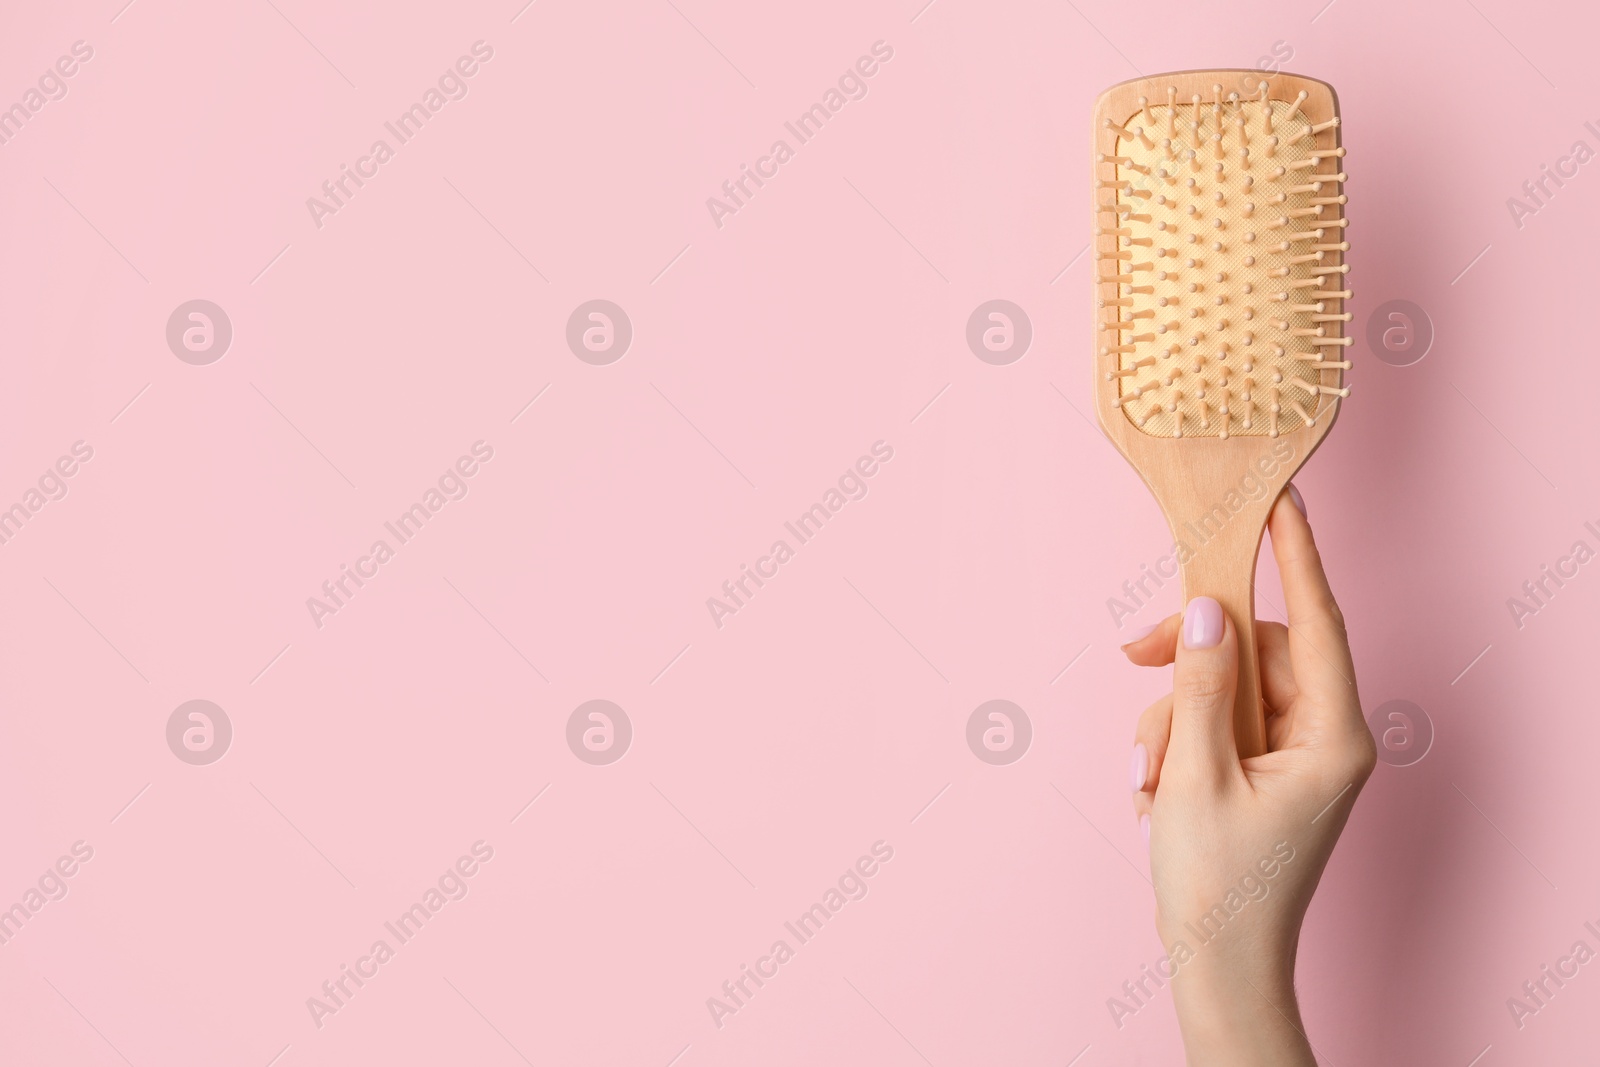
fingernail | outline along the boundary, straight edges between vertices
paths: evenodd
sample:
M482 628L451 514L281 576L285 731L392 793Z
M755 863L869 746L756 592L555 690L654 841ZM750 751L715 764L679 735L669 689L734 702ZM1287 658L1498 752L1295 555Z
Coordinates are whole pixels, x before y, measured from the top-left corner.
M1202 596L1191 600L1186 608L1183 623L1183 636L1185 648L1193 650L1214 648L1220 643L1224 630L1224 615L1220 603L1213 598Z
M1300 512L1304 518L1308 518L1306 505L1300 493L1294 484L1291 481L1286 487L1290 500Z
M1125 647L1146 637L1152 633L1159 627L1160 623L1156 623L1136 629L1130 632L1120 644L1120 647Z
M1141 743L1136 743L1133 750L1130 772L1130 782L1131 790L1135 792L1142 791L1147 778L1149 766L1149 754L1147 748Z
M1140 816L1140 826L1148 850L1150 840L1150 814L1145 814Z

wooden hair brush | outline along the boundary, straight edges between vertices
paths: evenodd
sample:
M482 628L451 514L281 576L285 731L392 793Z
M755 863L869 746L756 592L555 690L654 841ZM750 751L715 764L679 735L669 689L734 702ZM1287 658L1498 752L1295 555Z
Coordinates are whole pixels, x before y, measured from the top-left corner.
M1267 750L1254 630L1254 573L1264 525L1277 495L1329 432L1344 396L1347 301L1341 157L1336 95L1324 82L1282 73L1263 80L1259 71L1205 69L1127 81L1106 91L1096 103L1093 136L1096 279L1094 389L1100 422L1109 438L1145 480L1166 517L1177 545L1184 602L1203 594L1219 601L1239 629L1239 673L1233 728L1244 758Z

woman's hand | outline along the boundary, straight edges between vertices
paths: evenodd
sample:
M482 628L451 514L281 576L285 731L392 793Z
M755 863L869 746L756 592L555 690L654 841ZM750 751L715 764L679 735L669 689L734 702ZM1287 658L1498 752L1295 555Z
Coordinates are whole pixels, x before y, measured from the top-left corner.
M1375 765L1375 745L1362 715L1343 618L1333 597L1297 493L1291 487L1276 501L1268 526L1286 597L1289 625L1257 623L1269 752L1243 761L1237 755L1231 721L1238 659L1236 627L1214 599L1199 597L1123 650L1135 664L1156 667L1174 664L1174 691L1147 709L1138 722L1132 769L1134 809L1149 843L1157 906L1157 928L1171 962L1174 999L1191 1065L1315 1064L1293 994L1293 974L1300 927L1315 888L1359 792Z

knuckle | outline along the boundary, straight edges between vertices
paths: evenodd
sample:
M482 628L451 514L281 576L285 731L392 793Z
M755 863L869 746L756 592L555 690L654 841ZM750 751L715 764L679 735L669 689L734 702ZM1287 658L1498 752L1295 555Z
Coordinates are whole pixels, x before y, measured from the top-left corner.
M1191 707L1211 707L1225 702L1228 698L1229 680L1227 675L1217 670L1192 670L1175 679L1175 696L1178 702Z
M1363 723L1361 728L1353 731L1334 745L1333 761L1335 773L1346 781L1365 782L1377 765L1376 742Z
M1324 606L1324 611L1331 624L1342 637L1348 634L1345 616L1337 602L1329 595Z
M1269 620L1256 620L1256 630L1259 643L1274 641L1283 641L1287 639L1289 630L1285 624Z
M1227 803L1232 785L1231 776L1224 772L1216 761L1208 759L1183 759L1177 761L1169 768L1164 768L1161 783L1163 794L1181 798L1181 802L1201 810L1212 810Z
M1308 538L1303 543L1286 546L1284 557L1285 564L1293 568L1309 570L1319 572L1323 569L1319 550L1314 541Z
M1374 771L1378 761L1376 743L1370 732L1363 730L1357 741L1358 754L1355 768L1363 781Z

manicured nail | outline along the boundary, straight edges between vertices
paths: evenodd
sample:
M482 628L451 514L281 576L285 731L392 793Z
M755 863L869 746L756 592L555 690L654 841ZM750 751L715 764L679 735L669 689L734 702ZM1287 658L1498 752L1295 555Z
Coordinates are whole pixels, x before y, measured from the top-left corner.
M1152 633L1159 627L1160 623L1157 623L1135 629L1128 634L1120 644L1120 647L1125 647L1146 637Z
M1138 792L1143 790L1148 775L1149 765L1149 754L1147 748L1141 743L1136 743L1133 750L1130 772L1130 785L1132 791Z
M1214 648L1220 643L1224 630L1224 614L1220 603L1212 598L1202 596L1191 599L1185 611L1183 623L1183 636L1185 648L1193 650Z
M1140 816L1140 826L1148 850L1150 840L1150 814L1145 814Z
M1291 481L1286 487L1290 500L1300 512L1304 518L1308 518L1306 505L1300 493L1294 484Z

